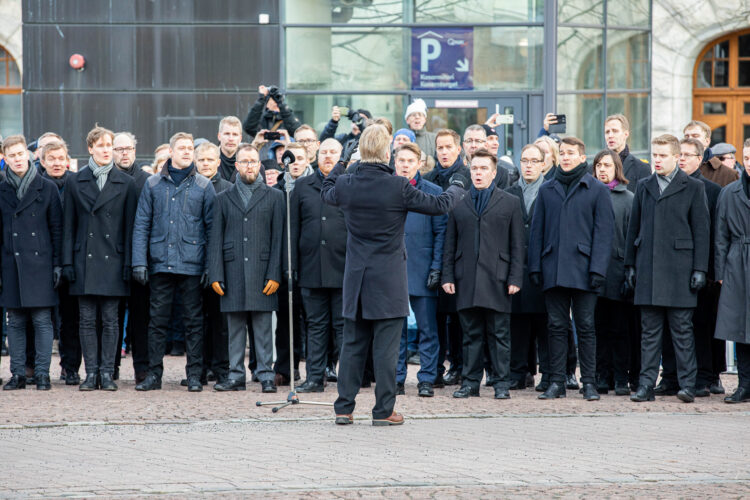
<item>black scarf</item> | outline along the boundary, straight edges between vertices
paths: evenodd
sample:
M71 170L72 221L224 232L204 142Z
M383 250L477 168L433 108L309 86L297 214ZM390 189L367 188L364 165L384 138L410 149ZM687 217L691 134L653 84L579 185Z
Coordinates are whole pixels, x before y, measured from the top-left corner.
M122 172L123 172L132 177L134 177L137 169L135 162L129 167L122 167L120 166L115 164L116 167Z
M747 172L747 170L743 170L742 176L741 177L741 181L743 185L744 191L747 198L750 199L750 177Z
M194 164L191 164L189 167L182 169L177 168L172 166L171 160L167 162L168 171L169 175L174 183L178 186L191 174L194 169Z
M70 172L66 170L61 177L58 178L50 177L46 170L42 172L42 177L51 181L56 185L60 193L62 193L68 176Z
M223 151L220 151L220 161L219 172L222 177L227 181L231 181L236 173L235 160L236 162L236 154L230 158L224 155Z
M463 163L460 154L453 164L448 168L443 168L438 161L436 164L437 175L441 178L441 183L447 183L452 175L456 173L463 165Z
M471 197L477 214L481 216L482 213L486 207L491 197L495 187L495 183L491 182L487 188L480 190L476 189L474 185L471 186L470 191Z
M561 168L557 168L555 171L554 177L562 186L566 194L567 195L572 186L578 183L586 173L587 169L587 163L583 162L570 171L566 172Z
M630 154L628 145L626 144L623 149L619 154L621 161L623 164L624 165L625 160L629 155Z

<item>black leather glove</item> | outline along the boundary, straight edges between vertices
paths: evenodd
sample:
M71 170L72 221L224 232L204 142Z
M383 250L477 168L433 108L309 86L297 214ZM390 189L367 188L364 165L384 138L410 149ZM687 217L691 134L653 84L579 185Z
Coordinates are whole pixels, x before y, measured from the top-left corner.
M690 282L690 289L696 292L700 290L706 286L706 274L701 271L693 271Z
M132 275L132 271L130 266L123 266L122 277L123 281L128 282L130 281Z
M436 290L440 286L441 274L441 270L431 269L428 276L426 283L426 287L430 290Z
M589 283L590 287L594 290L598 290L605 284L606 278L596 273L591 272L593 273L589 273Z
M625 269L625 285L633 292L635 291L636 279L636 273L635 268L631 266L627 266Z
M53 288L57 289L59 286L61 282L62 278L62 267L58 266L54 266L56 267L53 267Z
M542 284L541 273L536 272L529 274L529 277L531 284L539 288Z
M134 266L132 273L133 279L140 284L144 286L148 283L148 271L146 266Z
M71 283L75 282L76 281L76 277L74 267L71 265L67 265L62 267L62 276L65 280L66 282Z
M459 174L453 174L449 181L449 185L461 187L463 189L469 189L470 185L468 180L463 175Z
M348 141L340 156L339 162L343 162L345 166L350 162L351 158L354 153L358 149L359 139L353 139Z
M280 92L278 87L276 86L271 86L267 88L269 92L268 96L272 99L277 103L280 107L283 101L283 96Z
M209 286L208 273L207 271L203 271L205 272L201 275L200 284L202 288L206 288Z

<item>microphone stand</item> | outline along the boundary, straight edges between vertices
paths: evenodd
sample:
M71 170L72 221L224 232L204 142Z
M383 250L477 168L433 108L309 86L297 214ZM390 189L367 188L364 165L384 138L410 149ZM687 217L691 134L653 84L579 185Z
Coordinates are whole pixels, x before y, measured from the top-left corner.
M291 188L289 184L285 184L286 196L286 219L287 241L287 256L288 270L287 274L288 284L288 306L289 336L290 390L286 400L267 402L257 401L256 406L262 406L277 405L272 408L272 413L277 413L279 410L291 405L298 405L302 404L324 406L333 406L333 403L328 402L306 401L300 401L295 389L294 370L293 335L294 330L293 299L293 280L291 252L291 233L290 206ZM287 150L282 158L285 167L285 171L289 171L289 163L294 160L294 154Z

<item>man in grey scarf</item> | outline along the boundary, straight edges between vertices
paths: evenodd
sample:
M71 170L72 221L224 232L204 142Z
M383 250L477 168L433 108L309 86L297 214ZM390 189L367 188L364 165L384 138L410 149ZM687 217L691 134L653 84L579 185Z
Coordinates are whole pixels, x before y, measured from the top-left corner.
M291 151L295 156L295 162L288 164L288 170L284 172L283 181L278 184L280 188L287 192L291 192L293 190L295 181L299 178L305 177L312 174L313 170L307 157L306 151L305 147L298 143L291 143L286 147L286 151Z

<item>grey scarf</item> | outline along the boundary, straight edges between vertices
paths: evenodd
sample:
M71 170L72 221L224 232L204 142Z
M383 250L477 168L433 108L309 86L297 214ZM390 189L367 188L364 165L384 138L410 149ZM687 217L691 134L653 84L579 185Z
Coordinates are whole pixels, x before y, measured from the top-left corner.
M248 184L243 181L240 175L237 175L235 179L235 185L237 186L237 190L244 204L246 209L255 190L257 190L263 183L263 178L259 175L253 183Z
M540 174L536 180L531 183L527 183L523 177L519 177L518 183L522 190L524 202L527 214L530 213L531 208L538 194L538 190L544 181L544 176Z
M284 187L286 192L290 192L294 189L294 185L296 180L307 176L313 173L312 167L308 165L308 166L298 178L294 179L289 171L284 171L284 180L285 184Z
M676 175L679 168L679 166L675 166L674 170L666 176L662 176L657 173L657 180L659 189L661 195L667 189L669 185Z
M108 164L104 166L99 166L93 159L93 157L89 157L88 166L91 169L92 173L96 179L96 182L99 189L101 191L106 183L108 175L114 165L112 161Z
M32 182L38 173L36 167L29 162L29 167L23 178L19 177L10 167L6 168L6 178L9 184L15 189L17 197L20 201L23 198Z

